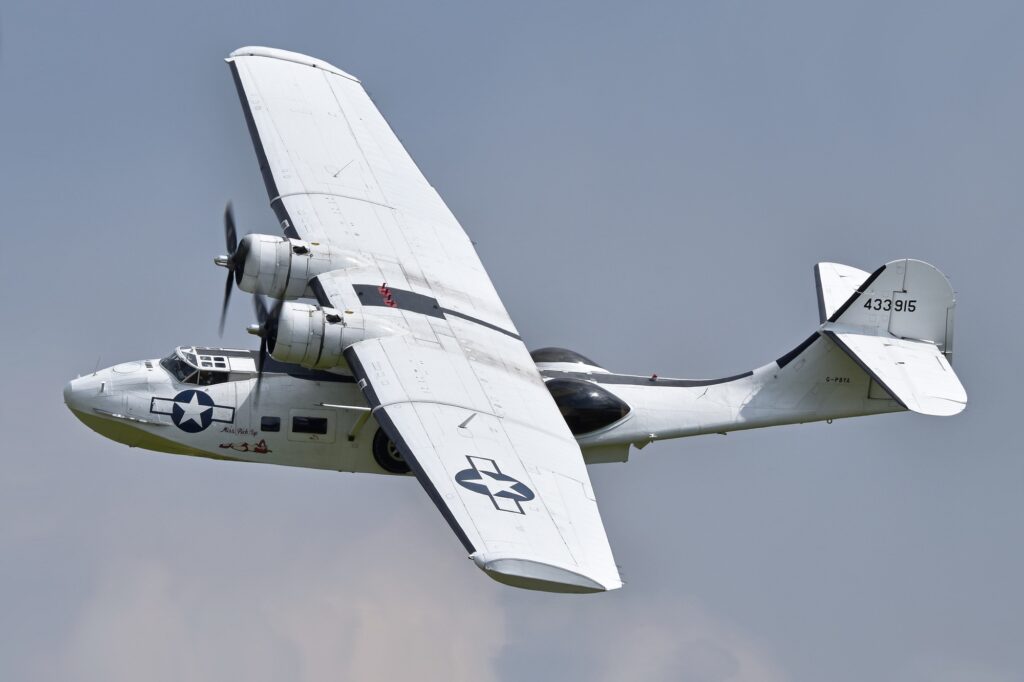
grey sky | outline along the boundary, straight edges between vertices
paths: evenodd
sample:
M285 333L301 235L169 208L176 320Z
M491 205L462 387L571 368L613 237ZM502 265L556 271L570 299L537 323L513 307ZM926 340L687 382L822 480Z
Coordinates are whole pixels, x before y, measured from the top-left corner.
M340 680L415 673L424 678L655 680L1006 681L1024 679L1024 549L1024 473L1019 434L1022 323L1019 281L1024 205L1024 6L1017 2L833 2L560 3L496 9L473 3L81 3L13 1L0 7L0 186L6 234L0 257L5 295L0 429L6 435L0 496L0 680ZM616 370L703 378L743 371L780 355L805 337L817 321L811 268L822 259L869 269L904 255L934 262L959 292L955 365L971 397L967 412L950 420L898 415L675 441L635 452L630 463L590 469L626 588L614 594L570 598L501 587L478 572L415 481L223 463L130 450L88 432L62 405L60 388L74 374L123 360L159 356L178 343L215 344L222 273L210 260L221 249L220 212L231 197L243 230L272 231L274 224L224 55L245 44L264 44L313 54L359 76L408 148L466 228L528 344L572 347ZM250 346L248 297L236 294L224 344Z

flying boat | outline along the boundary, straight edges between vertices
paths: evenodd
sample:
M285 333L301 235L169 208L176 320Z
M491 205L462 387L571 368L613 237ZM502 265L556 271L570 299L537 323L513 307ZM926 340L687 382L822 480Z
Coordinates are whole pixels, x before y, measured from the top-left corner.
M462 227L407 153L357 78L319 59L270 47L244 47L227 58L280 234L248 234L239 240L230 203L224 215L226 252L214 261L227 270L220 329L234 287L254 295L256 322L247 329L260 339L258 350L181 346L150 359L126 362L73 379L64 389L65 404L93 431L127 446L196 457L415 478L438 509L471 560L494 580L520 588L586 594L617 589L622 585L586 466L628 460L632 450L666 439L904 411L946 417L964 410L967 395L952 367L954 293L946 277L931 264L906 257L869 271L831 262L814 266L819 320L809 335L794 349L755 369L719 379L697 380L617 373L573 350L552 347L528 350Z

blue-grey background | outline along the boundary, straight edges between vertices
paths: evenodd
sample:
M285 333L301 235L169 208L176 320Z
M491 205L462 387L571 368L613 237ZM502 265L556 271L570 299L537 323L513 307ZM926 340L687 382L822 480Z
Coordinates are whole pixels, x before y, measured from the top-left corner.
M1024 468L1020 448L1022 215L1024 211L1024 5L1018 2L711 2L619 3L88 2L14 0L0 6L0 198L3 207L0 427L0 679L44 681L446 679L746 680L999 682L1024 679ZM214 344L223 272L210 262L222 248L221 210L232 197L243 231L276 229L224 56L245 44L264 44L313 54L357 75L466 228L528 344L573 347L615 370L703 378L743 371L788 351L817 324L812 265L830 259L870 270L897 257L925 258L947 273L959 294L955 365L972 399L965 413L950 420L901 415L665 442L635 453L630 463L591 469L610 539L628 585L617 593L580 597L520 592L490 581L476 569L415 481L215 462L133 450L105 441L77 422L61 403L67 379L117 361L162 355L178 344ZM250 347L248 297L236 293L224 344Z

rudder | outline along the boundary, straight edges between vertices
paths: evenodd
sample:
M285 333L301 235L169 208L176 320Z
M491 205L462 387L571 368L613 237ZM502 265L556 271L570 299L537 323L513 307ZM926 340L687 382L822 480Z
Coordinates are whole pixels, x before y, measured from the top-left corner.
M886 264L871 274L845 303L828 318L828 322L846 328L854 328L862 333L925 341L936 345L949 362L952 357L953 317L955 298L953 290L945 275L929 263L912 259L900 259Z
M946 416L961 412L967 403L966 392L951 366L953 325L954 293L946 277L932 265L919 260L901 259L884 265L869 276L821 327L821 332L850 356L889 395L907 409L924 414Z

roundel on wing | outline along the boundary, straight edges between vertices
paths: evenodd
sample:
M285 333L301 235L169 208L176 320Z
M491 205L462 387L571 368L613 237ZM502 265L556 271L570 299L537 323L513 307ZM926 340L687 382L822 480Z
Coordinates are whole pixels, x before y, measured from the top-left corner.
M458 472L455 477L456 482L465 488L478 493L494 497L504 498L519 502L525 502L534 499L534 492L523 483L512 477L500 472L481 470L470 468Z

